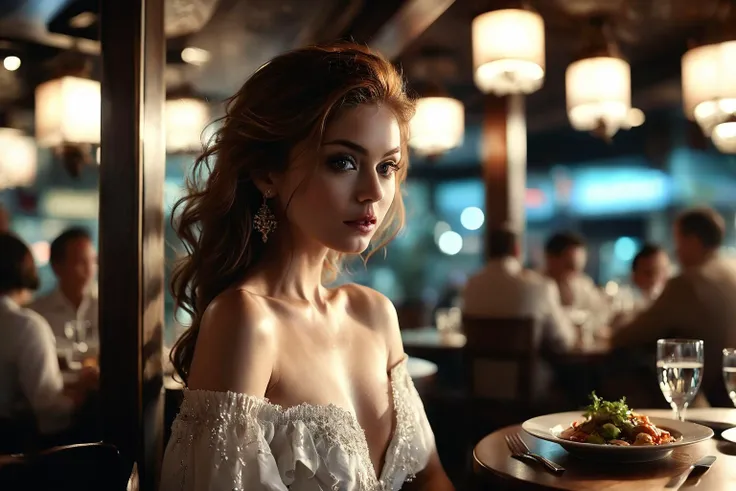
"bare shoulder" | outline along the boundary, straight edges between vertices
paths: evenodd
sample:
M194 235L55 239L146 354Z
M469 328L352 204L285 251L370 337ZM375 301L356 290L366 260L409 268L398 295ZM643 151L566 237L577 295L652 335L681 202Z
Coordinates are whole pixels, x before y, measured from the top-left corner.
M241 290L232 289L224 292L216 297L206 309L201 320L189 382L189 388L247 393L252 395L263 396L268 386L276 356L276 332L274 320L268 309L258 297Z
M389 350L389 366L393 366L401 360L404 355L397 312L393 303L384 295L379 292L368 287L356 284L347 284L340 287L346 296L348 310L362 323L384 336Z

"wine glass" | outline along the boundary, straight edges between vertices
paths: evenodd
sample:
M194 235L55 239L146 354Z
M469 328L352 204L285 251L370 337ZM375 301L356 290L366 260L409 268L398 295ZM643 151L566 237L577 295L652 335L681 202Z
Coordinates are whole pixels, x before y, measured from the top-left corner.
M568 307L566 310L568 317L577 330L579 338L579 345L583 348L588 348L594 344L594 333L593 326L591 322L591 312L587 310L573 307Z
M659 339L657 343L657 368L660 388L665 398L674 411L676 419L684 422L684 413L687 407L694 398L698 391L702 380L704 361L704 344L703 340L678 339Z
M723 376L727 392L733 403L736 407L736 349L732 348L723 349Z
M90 322L83 320L74 320L65 322L64 332L66 339L70 342L71 348L71 359L78 361L85 356L88 350L87 338Z

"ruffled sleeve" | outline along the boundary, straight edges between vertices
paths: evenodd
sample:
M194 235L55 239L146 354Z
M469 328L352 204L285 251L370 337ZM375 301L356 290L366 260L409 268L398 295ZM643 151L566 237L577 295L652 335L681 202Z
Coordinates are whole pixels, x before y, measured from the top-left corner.
M180 412L172 427L172 433L165 453L162 471L161 491L210 491L233 490L264 491L287 491L269 444L274 434L274 424L266 413L272 410L267 400L248 395L229 392L186 391Z

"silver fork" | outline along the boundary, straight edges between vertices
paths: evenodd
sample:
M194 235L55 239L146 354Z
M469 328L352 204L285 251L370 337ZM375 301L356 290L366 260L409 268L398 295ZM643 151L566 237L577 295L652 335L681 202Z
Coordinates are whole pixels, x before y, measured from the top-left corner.
M518 433L513 433L515 434L506 435L505 438L507 445L512 454L512 456L518 459L530 459L542 464L549 470L554 473L561 473L565 471L565 469L546 458L538 454L533 454Z

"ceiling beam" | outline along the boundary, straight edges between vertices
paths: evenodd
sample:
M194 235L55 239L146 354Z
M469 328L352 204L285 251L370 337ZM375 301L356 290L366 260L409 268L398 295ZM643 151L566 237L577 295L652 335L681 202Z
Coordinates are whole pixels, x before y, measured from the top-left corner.
M96 55L100 54L100 42L79 38L75 38L65 35L52 33L35 29L29 29L28 24L11 20L0 20L0 28L3 38L33 43L63 50L68 50L75 49L80 52L90 55Z
M456 0L406 0L386 23L382 25L376 34L370 40L368 44L373 49L377 50L390 59L395 59L449 8Z
M294 43L294 47L325 43L340 37L349 27L360 13L365 7L365 0L340 0L333 3L327 8L320 9L316 12L313 22L309 23L305 23L305 25L298 35Z

